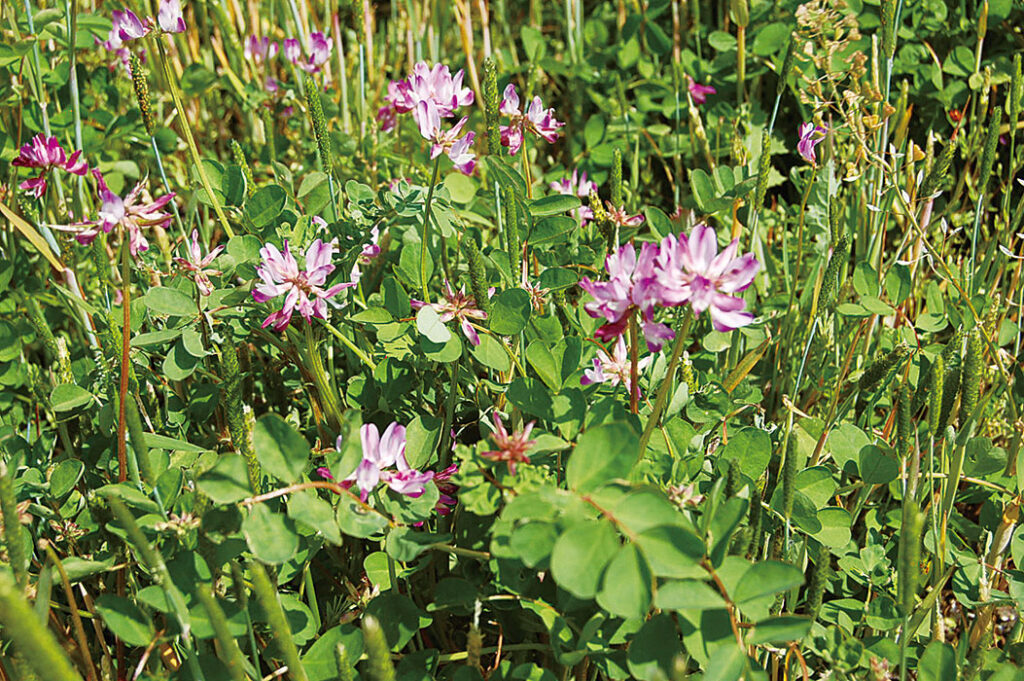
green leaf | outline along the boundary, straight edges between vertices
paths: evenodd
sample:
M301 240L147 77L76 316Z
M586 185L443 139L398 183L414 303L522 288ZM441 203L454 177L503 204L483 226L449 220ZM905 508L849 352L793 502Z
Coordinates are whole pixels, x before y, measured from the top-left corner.
M706 670L701 681L740 681L748 663L746 652L735 645L721 645L711 654L706 666Z
M581 202L579 197L567 194L554 194L543 197L527 202L531 215L535 218L564 214L581 206Z
M618 536L609 522L602 520L588 520L573 525L557 539L551 557L551 570L556 582L563 588L579 598L587 599L595 597L604 568L612 560L620 546Z
M75 384L65 383L54 387L50 394L50 401L53 409L57 412L64 412L73 410L91 403L95 397L88 391Z
M297 522L303 523L321 533L327 541L335 545L341 545L341 535L337 523L334 510L328 502L318 496L315 490L303 490L289 497L287 508L288 516Z
M275 513L265 504L255 504L242 521L242 532L251 553L263 562L272 565L278 565L284 563L293 557L299 549L299 538L293 521L281 513Z
M82 461L75 459L66 459L57 464L50 476L49 484L50 486L50 492L55 498L60 499L70 492L84 473L85 465Z
M714 203L716 196L716 192L712 181L709 175L703 170L699 168L691 169L690 176L690 180L691 190L700 209L706 213L714 212Z
M579 275L575 272L567 268L548 268L541 272L538 282L541 287L553 291L569 288L576 285L580 279Z
M925 650L918 663L917 672L918 681L956 681L958 677L958 670L955 652L950 645L934 640Z
M650 608L652 596L652 576L644 558L633 544L628 543L621 546L605 571L602 590L597 594L597 603L609 612L625 619L642 619Z
M306 440L289 424L277 414L267 414L259 419L254 430L254 448L259 462L265 471L286 483L294 482L305 473L309 465L310 448Z
M256 262L260 257L259 252L262 246L261 240L252 235L247 234L243 235L236 235L229 240L227 246L227 252L238 264Z
M655 234L661 237L674 233L675 229L671 220L661 209L653 206L649 206L644 208L645 223L651 227Z
M150 289L143 298L146 306L154 314L186 317L198 314L196 301L178 289L166 287L155 287Z
M802 572L794 566L786 563L768 560L752 564L740 579L732 595L733 601L739 604L747 603L763 597L783 592L802 585L804 581Z
M153 639L155 632L153 625L148 616L137 606L126 598L104 593L95 600L95 607L107 628L117 637L129 645L143 647L148 645Z
M497 294L491 301L491 313L488 327L495 333L504 336L511 336L519 333L525 328L530 316L532 307L529 294L521 288L512 288Z
M766 471L771 459L772 451L771 439L766 432L757 428L745 427L729 434L729 441L722 450L720 455L722 459L734 462L738 465L739 471L752 480L757 480Z
M648 529L636 536L636 540L655 574L660 577L690 578L702 576L704 572L699 563L705 552L704 542L694 533L678 525L663 525Z
M257 190L255 194L247 200L245 207L245 214L256 229L261 230L275 222L286 206L287 197L284 189L276 185L268 185Z
M570 488L582 492L590 491L618 479L627 478L638 458L639 438L635 431L625 422L612 422L597 427L588 429L581 438L567 465L566 478Z
M768 643L781 644L791 641L798 641L804 638L809 632L813 623L812 619L806 616L784 615L769 618L758 622L753 630L746 639L747 645L756 645Z
M389 592L374 598L365 609L365 614L375 617L380 624L388 644L392 650L399 650L408 644L417 631L431 623L432 618L418 608L414 602L408 598L393 592Z
M165 357L162 366L163 371L167 378L176 381L181 381L185 379L193 373L198 365L200 360L189 352L185 347L183 341L179 338Z
M440 319L439 315L432 307L424 306L418 312L416 316L416 321L417 329L421 335L430 341L436 344L446 344L452 336L451 332Z
M531 377L525 378L519 377L513 380L506 392L506 396L511 403L528 414L545 419L553 419L553 409L552 396L540 380Z
M427 415L419 415L410 422L406 429L406 447L405 454L407 463L414 469L421 469L429 463L440 440L442 422L439 418Z
M344 534L359 538L367 538L379 535L388 524L387 518L375 512L365 510L353 498L343 496L337 507L337 518L340 529Z
M511 359L498 340L487 334L479 334L480 344L475 346L471 346L470 351L474 358L485 366L495 371L502 372L507 372L511 367Z
M864 482L870 484L888 484L899 477L899 462L895 456L890 456L874 445L868 445L859 451L859 469L860 475Z
M433 361L441 363L448 363L456 361L461 357L463 346L461 338L457 335L452 334L445 343L436 343L424 337L420 337L420 347L427 358Z
M659 585L655 601L656 606L660 609L687 610L714 610L727 608L725 601L719 593L705 582L694 580L670 580Z
M627 655L629 672L639 681L662 681L673 677L674 658L681 653L679 634L671 617L663 613L654 616L643 624L630 643Z
M451 539L451 534L442 536L405 527L398 527L389 532L385 543L387 554L396 560L402 562L412 561L433 544Z
M751 49L754 54L763 57L771 56L786 46L788 37L791 29L788 23L777 22L766 25L759 30L755 38Z
M335 681L341 677L337 664L336 649L340 643L344 648L348 659L354 668L363 652L363 642L362 631L350 624L344 624L330 629L319 636L302 658L302 664L309 681Z

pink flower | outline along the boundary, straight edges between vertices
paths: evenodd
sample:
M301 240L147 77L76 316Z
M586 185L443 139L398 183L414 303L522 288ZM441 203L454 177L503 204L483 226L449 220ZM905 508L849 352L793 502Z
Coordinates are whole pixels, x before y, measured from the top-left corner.
M624 336L620 335L611 354L606 351L598 357L593 358L593 369L586 369L580 383L586 385L608 382L614 387L622 382L626 388L628 393L631 389L631 359L627 351ZM653 356L649 355L638 361L638 369L643 370L651 363Z
M363 502L382 480L394 491L416 499L423 494L425 486L434 476L433 471L421 472L410 467L404 455L406 444L406 428L396 423L391 423L380 436L377 426L373 424L366 424L361 427L360 432L363 455L362 460L354 472L347 477L345 481L354 481L360 492L361 498Z
M517 463L529 463L528 451L535 444L536 440L530 440L529 436L536 422L530 422L519 432L508 433L499 415L495 411L493 418L495 425L495 431L492 438L497 449L492 451L484 452L480 455L488 459L506 463L510 474L514 475Z
M119 41L125 42L138 39L144 37L148 32L150 27L145 24L129 9L125 9L122 11L115 10L112 14L112 19L113 27L110 38L107 39L112 42L115 33Z
M294 38L288 38L283 41L285 57L293 64L297 65L302 55L302 49L299 40Z
M397 111L393 104L389 103L379 108L376 118L380 123L382 132L389 132L394 129L397 123Z
M824 127L815 126L811 123L802 123L798 128L799 140L797 146L798 152L804 159L813 164L816 164L816 156L815 147L823 141L827 131Z
M81 158L82 152L78 149L68 157L55 136L47 137L37 133L30 142L22 146L17 157L12 162L13 166L39 169L41 173L36 177L23 182L18 186L37 198L41 197L47 186L46 176L50 170L58 168L75 175L84 176L88 170L87 163Z
M705 225L696 225L689 237L669 235L663 240L658 258L657 276L662 298L667 306L690 304L695 316L709 309L714 328L719 331L728 331L750 324L754 316L744 311L745 302L742 298L730 295L744 290L751 284L759 268L759 263L751 253L737 258L738 240L734 240L719 254L715 230Z
M213 261L224 249L223 245L217 247L209 252L206 256L202 256L198 235L198 230L193 229L191 242L186 244L185 250L186 258L174 256L174 261L179 267L192 274L198 289L202 295L208 296L212 293L213 287L209 277L220 275L220 271L208 267Z
M554 108L545 109L539 96L534 97L525 114L520 111L520 100L513 84L509 83L504 92L500 108L500 112L510 117L509 125L500 126L501 145L509 147L509 155L515 155L522 146L524 131L528 131L543 138L549 142L555 142L559 134L558 129L564 126L564 122L557 121L554 117Z
M606 204L609 218L613 224L619 227L632 227L640 225L645 221L643 215L636 215L630 216L625 210L624 206L614 207L610 201L606 201Z
M308 73L318 73L329 59L333 49L333 45L323 32L315 31L310 34L306 54L304 59L299 40L292 38L284 39L284 55L290 62Z
M272 59L277 55L279 49L277 41L270 41L269 37L258 38L254 35L248 35L245 41L243 53L245 58L250 60L259 65Z
M394 108L397 113L417 113L419 102L427 102L433 104L441 118L453 117L458 107L471 105L474 101L474 94L471 89L462 85L464 70L459 70L453 77L447 65L439 63L430 68L426 62L421 61L415 64L413 71L405 80L390 82L388 88L388 93L385 98Z
M417 119L422 137L432 141L431 160L443 153L447 153L454 166L464 174L471 175L475 164L475 154L469 151L475 136L475 132L470 132L459 139L459 134L469 117L464 117L450 129L446 131L441 130L441 120L438 109L432 102L422 101L418 103L418 113Z
M264 261L256 270L263 283L253 289L253 298L260 304L278 296L286 295L282 309L269 315L262 324L263 329L271 325L277 331L283 331L290 323L292 314L296 309L309 324L313 317L327 319L326 300L334 296L343 289L355 285L354 281L341 283L325 290L326 279L336 268L330 261L336 247L317 238L308 248L305 257L305 270L300 270L287 242L284 243L284 254L269 242L259 251Z
M148 242L142 232L142 227L157 226L165 228L171 223L172 215L162 210L174 197L175 193L168 193L158 199L147 202L142 202L145 179L136 184L126 197L122 198L111 191L99 171L94 169L92 173L97 181L99 191L100 205L98 212L98 220L58 228L76 232L76 239L83 245L91 244L101 230L108 234L116 227L121 226L127 233L131 255L136 256L143 251L148 250Z
M444 299L437 303L429 304L429 306L439 313L439 317L442 322L458 320L463 333L470 343L475 346L481 344L478 335L471 323L470 319L484 320L488 315L477 307L477 302L472 294L467 294L464 286L457 292L453 290L449 282L445 281ZM425 306L424 302L416 300L410 300L411 306L417 310Z
M703 105L706 101L706 96L709 94L716 94L716 89L711 86L702 85L698 83L691 77L687 76L688 80L688 89L694 103L698 105Z
M578 284L596 300L583 306L590 316L607 320L595 333L597 338L606 341L621 335L626 329L631 315L638 310L641 314L640 324L649 349L653 352L660 350L665 341L674 338L674 332L665 325L652 322L654 308L660 301L656 278L655 265L659 249L655 244L643 243L638 259L633 244L627 244L606 258L606 268L609 274L609 281L595 282L586 277Z
M442 516L450 514L452 509L457 503L455 495L458 491L458 485L450 482L450 478L458 471L458 464L454 463L442 471L434 473L433 478L435 485L439 492L439 497L438 501L435 505L435 511Z
M363 245L361 252L356 261L350 273L350 281L357 283L361 280L361 274L360 265L366 265L371 263L381 252L381 248L378 244L379 238L379 230L376 226L371 229L371 242Z
M572 175L557 182L550 183L551 189L561 194L581 197L583 205L572 211L572 215L581 221L581 225L586 225L588 221L593 220L593 211L586 202L592 192L596 192L598 188L596 184L588 179L585 171L579 174L574 168Z
M167 33L180 33L186 31L186 24L181 10L180 0L161 0L159 5L157 18L160 28Z

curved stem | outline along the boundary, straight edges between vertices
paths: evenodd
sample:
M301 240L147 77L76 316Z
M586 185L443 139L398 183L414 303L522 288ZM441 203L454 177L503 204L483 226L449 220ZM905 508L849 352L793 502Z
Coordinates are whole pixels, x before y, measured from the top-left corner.
M667 371L661 382L654 406L640 440L640 451L641 455L646 451L646 447L653 432L659 421L665 406L669 389L673 383L674 375L679 363L683 348L689 336L693 320L692 310L688 307L679 329Z
M421 292L424 302L429 304L430 300L428 296L427 277L427 253L429 245L429 228L431 216L431 205L435 186L438 178L441 156L438 156L435 160L432 176L425 203L424 218L421 233L420 260Z

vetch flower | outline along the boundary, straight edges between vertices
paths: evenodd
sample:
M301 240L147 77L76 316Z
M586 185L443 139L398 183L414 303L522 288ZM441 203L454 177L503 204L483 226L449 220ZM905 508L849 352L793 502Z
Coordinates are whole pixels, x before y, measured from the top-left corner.
M630 316L635 312L641 312L640 324L649 349L653 352L660 350L666 340L674 339L674 333L668 326L653 322L654 308L660 301L656 280L655 264L659 249L654 243L643 243L639 258L633 245L628 243L606 257L606 269L609 274L609 280L595 282L586 277L578 284L596 300L585 304L584 308L591 317L604 319L608 322L598 328L595 334L600 340L611 340L625 332Z
M595 182L588 180L586 171L580 173L574 168L572 175L557 182L550 183L551 189L561 194L580 197L585 202L580 207L572 211L572 215L584 225L594 217L592 209L585 203L591 193L599 190Z
M701 105L705 103L708 94L716 94L716 90L713 86L702 85L694 80L692 77L687 76L688 80L688 89L693 101L697 105Z
M418 105L419 114L417 118L421 135L432 142L431 159L438 157L442 153L447 153L454 166L464 174L471 175L475 164L475 154L469 151L475 136L475 132L470 132L459 138L459 134L469 117L464 117L450 129L446 131L441 130L441 119L437 107L428 102L422 101Z
M421 472L410 467L405 457L406 441L406 428L394 422L387 427L382 436L375 424L366 424L361 427L360 433L363 456L362 460L354 472L347 477L346 481L353 481L360 491L361 500L365 502L370 494L381 481L397 492L415 499L422 495L426 485L434 476L433 471ZM340 437L338 443L340 449Z
M68 157L56 137L47 137L41 134L37 134L27 143L20 148L18 156L12 162L13 166L39 169L41 173L36 177L23 182L18 186L36 198L40 198L47 188L47 181L46 177L50 170L59 169L76 175L83 176L87 173L88 169L86 162L81 158L82 152L78 149Z
M605 352L593 359L593 369L586 369L580 381L582 385L588 385L608 382L613 387L622 382L629 393L632 389L631 382L631 359L627 351L624 336L620 335L611 353ZM651 362L654 355L649 355L637 361L638 370L644 370Z
M159 226L165 229L171 222L172 214L163 211L165 207L174 197L175 193L168 193L156 200L144 201L143 192L146 183L145 179L136 184L126 197L122 198L110 190L100 172L94 169L92 173L97 181L99 192L100 206L97 220L59 228L77 232L76 238L83 245L91 244L101 230L108 234L116 227L121 226L127 234L130 252L133 257L148 249L148 242L142 232L143 227Z
M212 262L224 249L223 245L218 246L209 252L206 256L202 256L199 240L198 230L193 229L191 242L185 244L186 258L175 256L173 261L185 271L191 273L198 289L202 295L209 296L214 289L208 276L216 276L222 273L209 267Z
M613 224L619 227L632 227L640 225L644 222L644 217L640 214L631 216L627 213L624 206L615 207L610 201L606 201L608 217Z
M289 61L304 71L311 74L319 72L328 61L333 50L333 44L323 32L315 31L309 35L305 58L303 56L301 45L297 39L292 38L284 40L284 54Z
M110 38L107 39L112 41L115 33L119 41L125 42L138 39L143 37L148 33L151 26L151 19L145 24L128 8L120 11L116 10L112 12L112 22L113 26Z
M328 277L336 268L330 261L336 247L317 238L305 252L305 270L300 270L286 239L283 253L272 244L268 243L259 251L264 262L256 269L263 283L252 290L253 298L260 304L281 295L286 296L282 309L269 315L262 324L263 329L271 325L277 331L282 331L289 325L293 312L297 310L309 324L313 317L327 320L327 300L345 288L355 286L355 282L346 282L324 289Z
M430 68L426 62L421 61L415 64L412 72L405 80L389 82L388 93L385 98L398 113L413 113L416 117L420 102L430 103L434 107L441 118L453 117L459 107L474 104L474 94L471 89L462 85L464 73L461 69L452 75L447 65L439 63Z
M797 146L798 151L803 158L812 164L816 164L816 156L815 147L823 141L827 132L825 128L819 126L815 126L811 123L802 123L798 128L799 138Z
M499 415L495 412L493 416L495 431L492 437L496 450L484 452L480 455L490 460L507 463L509 474L514 475L517 464L522 463L529 463L528 451L535 444L536 440L530 440L529 436L535 423L531 422L525 425L522 431L509 433L506 429Z
M502 101L500 105L500 112L510 117L509 125L500 125L501 145L509 147L509 155L516 155L523 144L524 131L528 131L543 138L550 143L557 140L559 134L558 130L566 124L555 119L553 108L544 109L542 101L539 96L535 96L524 114L520 109L520 101L514 85L510 82L504 91Z
M435 506L435 511L440 515L444 516L450 514L453 508L457 503L456 494L458 490L458 485L450 482L450 478L458 471L458 463L453 463L442 471L433 474L433 480L439 492L439 498Z
M302 49L299 40L294 38L288 38L283 41L283 48L285 57L293 64L297 65L302 55Z
M258 38L254 35L249 35L245 40L243 52L244 56L258 65L268 62L276 56L279 50L277 41L271 41L268 37Z
M484 320L488 315L477 307L477 302L472 294L467 294L464 286L457 293L446 280L443 301L427 305L439 313L440 320L445 323L454 320L458 320L463 333L470 343L475 346L480 344L480 340L476 331L471 324L470 319ZM411 300L410 302L413 309L420 309L426 305L423 301Z
M180 33L186 31L186 24L181 10L180 0L161 0L159 5L157 21L161 29L167 33Z
M733 295L746 289L752 282L759 268L759 263L751 253L737 258L738 238L734 240L719 254L715 230L701 223L695 227L688 237L681 234L677 237L669 235L662 241L657 270L658 283L664 303L671 306L689 304L696 316L708 309L714 328L719 331L728 331L750 324L754 316L744 310L746 301Z

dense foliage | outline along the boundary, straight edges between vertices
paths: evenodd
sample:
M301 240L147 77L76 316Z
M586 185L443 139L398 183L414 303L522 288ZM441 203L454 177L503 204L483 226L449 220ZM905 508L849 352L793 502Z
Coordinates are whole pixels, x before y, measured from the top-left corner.
M1024 6L1011 0L649 0L313 2L27 0L0 4L0 517L0 679L548 680L918 679L932 681L1024 679L1024 529L1018 524L1024 479L1022 353Z

